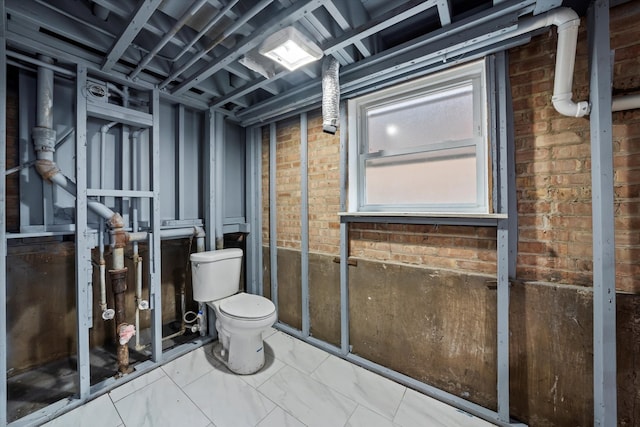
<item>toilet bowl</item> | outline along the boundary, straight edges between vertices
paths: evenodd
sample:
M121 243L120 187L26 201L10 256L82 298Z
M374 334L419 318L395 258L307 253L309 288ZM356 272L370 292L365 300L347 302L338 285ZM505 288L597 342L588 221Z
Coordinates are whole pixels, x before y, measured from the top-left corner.
M205 303L213 310L216 316L216 329L218 333L219 343L214 349L214 356L221 361L233 372L240 374L253 374L262 368L265 360L262 333L273 325L277 319L275 305L268 299L261 296L240 292L240 274L243 251L235 248L191 254L193 291L194 300Z
M240 374L251 374L261 369L265 360L262 333L273 325L277 318L275 307L271 301L263 297L245 293L240 293L223 299L207 303L214 311L216 315L216 328L221 345L220 352L214 352L215 356L226 364L231 371Z

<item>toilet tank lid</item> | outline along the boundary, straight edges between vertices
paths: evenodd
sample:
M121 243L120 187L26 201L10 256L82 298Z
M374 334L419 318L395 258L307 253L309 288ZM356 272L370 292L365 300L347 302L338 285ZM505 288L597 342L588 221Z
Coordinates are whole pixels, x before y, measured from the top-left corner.
M236 248L231 248L227 249L224 249L212 251L198 252L190 254L190 260L193 262L210 262L222 260L232 258L238 258L242 257L243 253L242 249Z

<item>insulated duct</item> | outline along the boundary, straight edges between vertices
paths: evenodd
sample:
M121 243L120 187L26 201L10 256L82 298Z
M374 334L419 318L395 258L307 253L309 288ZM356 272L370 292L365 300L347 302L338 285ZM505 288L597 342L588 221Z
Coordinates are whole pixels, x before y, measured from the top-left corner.
M332 56L327 56L324 60L322 66L322 103L323 125L323 131L332 135L336 133L339 125L339 100L340 96L339 75L339 62Z

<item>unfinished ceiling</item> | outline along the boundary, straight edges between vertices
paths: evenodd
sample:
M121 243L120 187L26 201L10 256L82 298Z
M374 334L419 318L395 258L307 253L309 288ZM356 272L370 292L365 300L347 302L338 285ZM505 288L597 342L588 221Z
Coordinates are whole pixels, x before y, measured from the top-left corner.
M353 95L457 61L491 49L500 50L522 42L526 37L511 40L507 34L516 28L519 17L545 12L562 4L561 0L484 1L468 0L188 0L5 0L10 65L31 66L27 58L43 53L51 55L59 66L73 70L73 64L84 64L94 76L142 88L159 86L163 96L199 109L212 108L248 126L317 104L321 97L321 60L292 71L273 63L267 77L245 66L245 57L251 58L265 38L282 28L292 25L318 44L326 56L332 55L340 62L340 76L343 93Z

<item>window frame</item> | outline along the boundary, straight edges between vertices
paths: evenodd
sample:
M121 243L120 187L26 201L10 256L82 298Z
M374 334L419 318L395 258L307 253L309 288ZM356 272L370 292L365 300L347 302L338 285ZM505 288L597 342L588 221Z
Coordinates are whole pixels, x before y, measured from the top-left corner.
M489 125L490 121L487 61L483 59L422 77L418 79L383 89L348 101L349 166L348 171L348 213L399 213L432 215L445 213L466 215L471 214L485 215L492 213L491 162L492 150ZM369 204L366 203L366 161L373 159L380 159L409 154L420 154L450 151L462 147L475 147L476 157L476 200L472 203ZM474 136L463 140L447 141L373 153L368 152L367 112L374 109L413 99L418 99L463 86L470 82L472 86L474 116L473 121Z

